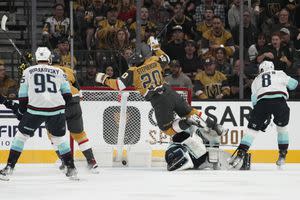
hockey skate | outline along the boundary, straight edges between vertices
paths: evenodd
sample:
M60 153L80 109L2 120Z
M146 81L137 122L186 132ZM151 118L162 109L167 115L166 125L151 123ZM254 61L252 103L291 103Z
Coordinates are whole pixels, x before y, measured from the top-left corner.
M93 160L88 161L88 169L89 169L91 173L95 174L99 174L100 173L98 169L99 169L97 162L96 163L95 159L91 159Z
M10 174L11 176L13 172L13 168L9 165L5 165L7 166L1 170L0 171L0 180L7 181L9 181Z
M60 167L59 165L59 170L64 171L66 171L66 166L64 162L62 160Z
M231 156L233 157L229 160L229 164L232 168L236 168L237 166L242 164L245 156L246 155L246 151L241 149L240 148L237 152L237 154L235 157Z
M276 160L276 164L278 168L278 169L282 169L282 168L285 164L286 157L287 153L287 151L279 151L279 157L277 161Z
M75 167L67 167L67 169L66 176L71 180L79 180L79 179L77 175L77 171Z

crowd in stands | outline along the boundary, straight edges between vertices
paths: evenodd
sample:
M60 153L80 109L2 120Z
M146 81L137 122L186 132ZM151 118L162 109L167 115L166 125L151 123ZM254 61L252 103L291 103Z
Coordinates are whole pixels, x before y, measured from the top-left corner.
M245 1L239 0L142 0L141 19L141 54L145 57L151 56L151 49L146 45L148 37L159 35L160 46L169 56L171 60L169 68L165 70L166 80L173 86L187 87L193 89L194 99L239 99L239 79L241 66L240 59L244 61L243 87L245 99L249 99L251 94L251 84L257 72L258 64L265 60L273 61L276 70L283 70L289 75L300 80L300 0L249 0ZM129 56L135 52L136 44L136 2L132 0L75 0L73 8L74 12L75 32L74 38L77 45L75 50L87 50L90 64L86 68L86 72L80 79L81 86L96 86L94 78L97 71L109 73L111 77L118 77L128 69L127 61ZM69 1L55 0L53 6L53 15L45 20L42 33L43 43L53 50L56 54L60 56L62 65L70 65L70 21L68 12ZM244 58L239 58L239 37L240 33L239 26L241 22L243 24L244 32ZM300 90L290 94L291 98L300 99ZM240 21L240 6L244 1L243 22ZM80 70L76 65L77 61L74 57L75 69Z

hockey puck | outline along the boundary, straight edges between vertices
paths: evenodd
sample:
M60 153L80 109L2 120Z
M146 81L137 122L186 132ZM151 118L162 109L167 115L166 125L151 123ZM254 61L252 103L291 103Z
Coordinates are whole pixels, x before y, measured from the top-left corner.
M127 161L126 160L122 160L122 163L125 167L127 165Z

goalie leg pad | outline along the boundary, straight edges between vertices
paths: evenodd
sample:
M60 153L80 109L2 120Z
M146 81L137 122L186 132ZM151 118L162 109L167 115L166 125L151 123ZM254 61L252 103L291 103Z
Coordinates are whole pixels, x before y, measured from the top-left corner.
M204 155L207 151L202 139L196 134L193 134L193 135L182 142L182 144L186 146L188 149L189 153L190 153L197 159Z

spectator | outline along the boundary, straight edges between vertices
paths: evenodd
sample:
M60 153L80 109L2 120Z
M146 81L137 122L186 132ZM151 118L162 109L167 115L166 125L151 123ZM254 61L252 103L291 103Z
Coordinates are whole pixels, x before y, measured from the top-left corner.
M120 0L118 6L119 16L118 14L118 19L126 23L128 26L135 20L136 16L136 8L133 0Z
M147 8L146 7L142 7L141 10L141 35L145 35L146 29L146 28L151 29L155 29L156 31L156 27L155 23L149 20L149 12ZM136 32L137 22L135 22L131 24L129 30L130 28L130 34L131 40L133 40L135 41L136 36Z
M197 22L197 26L196 31L197 31L201 40L203 33L211 29L212 27L212 22L214 14L213 9L212 7L206 7L204 12L204 16L202 17L204 17L203 21L202 21L198 23Z
M184 47L185 53L182 57L181 55L179 62L180 61L182 69L182 72L189 76L193 80L195 76L197 71L201 66L201 62L197 55L197 46L195 41L191 40L187 40L185 43L185 49Z
M300 38L294 42L294 59L296 60L293 60L299 64L296 66L300 67Z
M283 46L281 40L281 36L279 32L276 32L272 34L271 40L271 44L268 45L263 48L259 54L257 58L257 62L260 63L265 60L271 61L274 63L275 69L276 70L284 70L287 74L292 64L292 57L289 50L287 46Z
M18 85L16 81L10 78L6 75L6 69L4 65L4 61L2 60L0 60L0 94L8 98L9 99L16 99L18 91Z
M215 16L219 16L222 22L224 23L225 21L225 12L224 5L220 4L215 4L213 0L203 0L205 1L196 7L195 15L195 19L197 24L203 21L203 18L205 10L206 7L210 7L213 8L213 12Z
M230 89L228 85L227 79L225 75L219 71L216 70L216 66L215 62L211 59L206 59L204 62L204 71L201 71L196 75L194 83L195 95L198 99L222 99L230 94Z
M287 28L289 30L291 39L293 42L297 38L299 34L299 30L293 25L289 18L290 13L289 12L286 8L284 8L280 10L279 15L279 23L275 24L272 28L272 32L271 33L280 31L280 29L285 28Z
M216 70L220 71L221 72L227 76L232 75L232 66L228 61L228 57L227 57L225 48L221 47L217 48L214 57L215 55L216 61L215 59L216 65Z
M152 3L150 7L149 8L149 20L155 22L159 30L162 30L164 26L168 23L168 21L170 18L170 14L168 10L163 6L163 0L152 0Z
M65 17L64 12L64 5L62 4L55 4L53 7L53 16L50 17L46 19L43 29L43 38L45 45L52 49L54 49L57 45L59 38L64 37L68 37L69 35L69 29L70 23L69 18Z
M228 21L230 29L232 30L237 26L240 24L240 4L244 1L238 0L233 0L233 3L231 7L228 12ZM256 27L256 20L253 11L251 7L247 7L249 8L245 8L245 11L246 9L249 16L247 16L254 26ZM245 14L245 12L243 13ZM245 15L243 16L245 17Z
M188 88L192 90L193 89L193 85L191 79L186 75L182 72L182 68L178 60L172 60L170 64L170 68L171 74L165 77L165 81L171 86L176 87L183 87Z
M117 78L114 73L114 68L111 66L107 66L104 71L104 73L108 75L108 77L113 78Z
M107 12L107 19L103 20L98 23L98 27L95 35L97 40L97 44L96 45L97 49L110 49L111 45L112 45L115 38L114 39L114 35L119 29L124 28L125 28L125 23L122 21L117 19L118 15L118 11L116 7L110 7Z
M98 71L97 70L96 66L95 65L91 65L87 67L86 71L86 75L82 78L78 80L78 81L81 87L82 86L100 86L100 84L95 81L96 75Z
M229 76L228 77L228 82L230 89L230 96L227 98L234 99L239 99L240 86L239 81L240 73L240 69L241 65L240 60L236 60L234 64L233 71L233 75ZM253 80L244 73L243 74L243 80L244 84L243 88L244 92L244 99L250 99L251 95L251 85L253 81Z
M128 60L131 56L133 53L133 52L132 48L128 47L129 48L126 48L123 50L122 55L126 61L127 63L128 61Z
M265 0L263 1L257 1L255 10L259 13L259 23L262 30L266 35L270 36L272 32L271 31L275 23L277 23L278 19L277 18L280 10L285 7L286 4L285 3L286 0Z
M191 19L194 20L194 18L196 7L196 2L192 1L186 1L185 10L184 9L184 14Z
M84 21L84 27L86 38L86 46L88 50L91 50L94 45L95 45L94 36L96 28L100 22L100 21L105 19L108 8L104 3L104 0L92 0L92 4L89 6L85 12Z
M203 35L201 42L202 54L204 58L205 59L211 56L215 50L216 49L220 47L220 45L223 45L226 51L226 53L229 57L232 56L235 50L234 46L234 42L231 33L225 30L223 26L223 24L220 17L218 16L214 16L213 19L213 25L211 30L206 31Z
M184 34L181 26L179 25L172 27L172 40L169 42L162 48L167 54L170 58L171 60L176 59L180 59L180 55L181 56L185 54L185 49L184 51L185 45Z
M112 46L110 47L111 49L120 53L121 52L126 48L129 48L127 47L131 46L129 39L129 34L127 30L128 29L122 28L118 30L117 30L115 34L115 38L114 38Z
M258 62L255 60L257 60L258 52L259 52L266 46L267 42L267 36L263 33L259 33L261 34L258 34L256 43L250 46L248 50L249 61L253 63L254 63Z
M54 50L54 54L58 55L60 61L60 65L65 66L71 67L71 62L70 45L68 39L63 37L58 40L57 48ZM74 66L72 67L75 67L77 63L76 57L74 55L73 59L74 61Z
M194 23L191 19L184 15L184 8L182 4L178 2L177 2L174 7L173 12L174 10L174 15L172 18L170 23L167 28L167 36L168 40L170 37L169 37L172 32L172 28L175 26L180 25L182 28L182 30L186 37L190 39L194 39L195 38L195 34L196 28Z
M294 42L292 41L291 40L290 33L289 29L285 28L282 28L281 30L280 28L281 40L283 46L287 46L290 53L293 58L294 61L295 50L294 46Z
M300 29L300 20L297 19L300 19L300 4L299 2L295 9L294 17L294 21L295 25L296 26L299 31Z
M249 10L245 10L243 13L243 19L244 39L244 47L246 51L245 53L247 53L247 49L253 44L255 44L258 33L258 32L257 28L253 25L251 18L250 12ZM239 48L239 39L240 33L239 28L239 24L233 28L231 34L232 32L233 38L237 48Z

